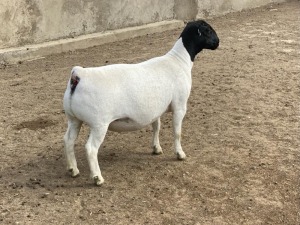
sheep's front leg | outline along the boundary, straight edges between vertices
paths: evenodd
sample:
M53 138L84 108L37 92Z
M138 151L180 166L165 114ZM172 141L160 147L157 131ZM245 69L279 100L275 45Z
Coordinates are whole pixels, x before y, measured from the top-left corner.
M173 114L173 128L174 134L175 148L175 152L179 160L183 160L187 157L186 156L182 149L181 144L181 133L182 121L185 115L186 111L187 110L182 110L178 111L174 111Z
M153 133L152 145L153 151L152 153L155 155L158 155L163 153L162 149L160 145L159 139L160 123L161 125L160 118L157 119L157 120L152 123Z
M69 117L68 118L68 127L66 132L64 136L65 149L65 153L67 164L67 169L71 174L72 177L75 177L79 175L79 171L77 167L77 164L75 156L74 147L75 141L79 133L82 124L83 123L75 118Z
M90 169L91 177L94 181L96 185L101 185L104 181L103 177L102 177L98 161L98 151L103 141L107 131L108 127L108 125L106 126L96 127L92 127L90 133L89 138L86 144L86 152L89 165Z

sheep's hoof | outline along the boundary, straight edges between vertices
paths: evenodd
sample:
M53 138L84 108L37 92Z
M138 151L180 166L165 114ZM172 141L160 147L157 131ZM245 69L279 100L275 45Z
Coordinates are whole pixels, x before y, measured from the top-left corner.
M104 183L104 179L101 177L100 179L98 176L94 176L93 178L95 185L100 186Z
M73 177L74 178L79 176L79 171L80 170L71 168L69 169L68 170L71 175L71 177Z
M182 161L183 160L187 159L186 158L186 157L185 153L177 153L177 159Z
M153 146L153 149L152 154L155 155L159 155L163 154L162 148L160 146L156 147L158 146Z

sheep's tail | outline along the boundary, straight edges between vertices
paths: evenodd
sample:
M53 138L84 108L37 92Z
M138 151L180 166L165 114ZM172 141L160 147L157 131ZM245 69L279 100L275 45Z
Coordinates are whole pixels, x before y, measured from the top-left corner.
M70 81L71 95L73 94L80 80L80 79L77 75L76 71L77 67L75 67L72 69Z

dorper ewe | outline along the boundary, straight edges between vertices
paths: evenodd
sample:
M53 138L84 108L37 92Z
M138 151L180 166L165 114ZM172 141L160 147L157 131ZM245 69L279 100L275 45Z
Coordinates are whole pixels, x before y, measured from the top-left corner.
M63 103L68 122L68 128L64 137L67 168L73 177L79 174L74 152L74 144L83 121L90 127L90 134L85 147L92 178L97 186L104 182L98 163L98 150L108 130L120 132L138 130L152 123L153 130L153 154L161 154L162 150L159 142L160 116L166 112L172 112L175 147L177 158L181 160L186 157L180 142L182 121L185 115L192 82L191 71L195 56L204 49L215 50L219 44L218 36L212 27L202 19L187 24L174 46L167 54L136 64L118 64L92 68L73 67L65 94Z

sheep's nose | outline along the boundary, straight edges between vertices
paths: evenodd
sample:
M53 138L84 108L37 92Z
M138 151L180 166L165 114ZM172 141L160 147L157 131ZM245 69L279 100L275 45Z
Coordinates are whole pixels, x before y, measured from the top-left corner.
M216 43L215 41L216 49L219 45L219 39L217 39Z
M220 38L216 37L213 42L213 49L214 51L217 47L218 49L219 43L219 39Z

